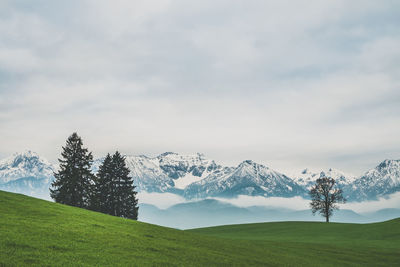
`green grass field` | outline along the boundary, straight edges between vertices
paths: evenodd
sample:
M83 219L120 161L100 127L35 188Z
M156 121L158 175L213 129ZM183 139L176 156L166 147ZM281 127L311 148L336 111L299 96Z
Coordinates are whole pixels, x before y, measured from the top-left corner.
M19 195L0 191L0 265L9 266L33 265L42 266L84 266L88 265L105 266L213 266L345 266L397 266L400 262L400 219L380 223L359 225L353 224L295 222L267 223L225 226L182 231L115 217Z

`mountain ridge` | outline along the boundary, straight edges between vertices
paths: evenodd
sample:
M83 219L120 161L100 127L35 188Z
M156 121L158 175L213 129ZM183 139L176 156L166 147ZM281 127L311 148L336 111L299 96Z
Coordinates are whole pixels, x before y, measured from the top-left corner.
M222 197L229 198L241 195L272 197L292 197L297 196L308 197L307 192L317 178L328 176L335 179L344 192L345 197L350 201L374 200L400 191L400 160L391 160L387 159L358 177L353 176L332 168L318 172L306 169L297 176L289 176L274 170L265 165L259 164L251 160L244 160L235 167L223 166L199 153L184 155L172 152L166 152L154 157L148 157L144 155L136 156L129 155L124 157L134 179L138 191L164 193L173 193L189 199L201 199L209 197ZM57 168L33 151L26 151L22 153L17 153L0 161L0 189L42 197L49 199L48 189L54 178L53 173ZM92 170L96 173L103 158L94 159Z

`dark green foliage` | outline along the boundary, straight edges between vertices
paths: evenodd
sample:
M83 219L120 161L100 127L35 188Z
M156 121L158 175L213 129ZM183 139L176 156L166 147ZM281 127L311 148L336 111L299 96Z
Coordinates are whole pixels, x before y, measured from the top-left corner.
M108 214L110 214L111 210L112 210L110 201L111 199L113 185L112 176L112 157L108 153L103 162L100 166L95 179L95 183L92 198L91 205L91 209L97 211Z
M58 172L54 173L55 179L50 190L50 195L56 202L69 205L83 208L87 208L90 204L91 192L94 177L91 171L91 165L93 161L93 156L87 149L83 147L82 139L74 132L67 140L65 145L61 154L62 158L59 159L60 167Z
M336 182L333 178L323 177L316 180L316 184L312 187L309 193L311 197L311 201L310 205L312 209L313 214L319 212L322 216L326 218L326 222L329 222L329 219L332 215L334 210L340 209L336 203L345 203L346 201L342 194L342 190L335 186Z
M91 165L93 162L93 155L85 148L83 148L82 139L74 132L67 140L66 145L61 153L62 159L59 159L60 164L60 168L58 172L54 173L55 179L50 190L51 197L58 203L89 209L116 216L137 220L138 214L138 202L132 177L129 176L130 170L126 167L125 158L117 151L112 157L108 153L99 169L97 176L93 175L91 171Z
M133 184L133 178L129 176L130 171L126 166L125 159L118 151L112 156L113 176L113 190L114 192L112 201L114 209L113 210L113 215L137 220L138 214L138 208L137 206L138 202L136 198L135 186Z
M133 184L133 179L129 175L130 172L126 165L124 157L117 151L112 157L108 154L105 158L102 165L99 168L96 181L95 192L93 199L93 208L98 211L115 216L137 220L138 214L138 202L136 198L135 186Z

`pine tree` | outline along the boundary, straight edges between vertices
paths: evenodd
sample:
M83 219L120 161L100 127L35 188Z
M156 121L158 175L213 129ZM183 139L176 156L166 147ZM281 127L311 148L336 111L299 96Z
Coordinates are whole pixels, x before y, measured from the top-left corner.
M133 180L131 176L129 176L130 171L127 167L125 162L125 158L117 151L112 157L112 164L113 174L112 172L113 185L111 194L113 215L132 219L137 220L138 214L138 201L136 197L137 192L135 191L135 187L133 184Z
M124 157L117 151L113 156L107 155L102 163L99 167L99 170L96 177L96 183L92 201L93 205L91 209L115 216L123 217L137 220L138 211L135 187L132 179L129 175L130 172L126 165Z
M91 209L97 211L108 214L112 214L111 200L113 184L112 176L113 172L112 157L108 153L104 159L104 160L100 166L95 179L95 183L93 192Z
M75 132L66 140L66 145L61 153L62 159L59 159L60 167L58 172L54 173L55 179L50 190L50 195L56 202L73 206L84 208L88 208L90 204L91 193L94 175L91 172L91 165L93 161L93 157L87 148L83 148L82 139Z

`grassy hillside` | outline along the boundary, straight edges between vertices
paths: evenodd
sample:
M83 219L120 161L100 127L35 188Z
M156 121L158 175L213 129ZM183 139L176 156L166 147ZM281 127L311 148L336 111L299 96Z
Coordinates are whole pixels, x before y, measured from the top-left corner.
M342 247L346 246L350 248L356 246L395 249L400 248L400 218L380 223L367 224L327 223L311 222L282 222L262 223L220 226L207 228L194 229L189 231L205 235L237 240L271 241L290 242L300 242L304 244L324 244L337 245Z
M213 237L224 238L228 240L250 240L254 242L253 245L257 245L278 251L282 251L282 255L293 256L300 258L302 263L308 261L310 264L317 263L324 265L331 264L339 266L348 265L395 266L399 264L400 260L400 219L397 219L384 222L369 224L321 223L317 222L289 222L267 223L232 225L189 230L192 232Z
M141 266L145 265L160 266L172 265L199 266L221 265L306 266L339 266L344 264L366 266L386 265L393 266L400 261L400 238L399 234L400 220L395 220L378 224L363 225L308 223L270 223L219 227L182 231L110 216L10 193L0 191L0 265L38 265L42 266L71 265L77 266L94 265L103 266L134 265ZM317 235L314 239L313 232Z

